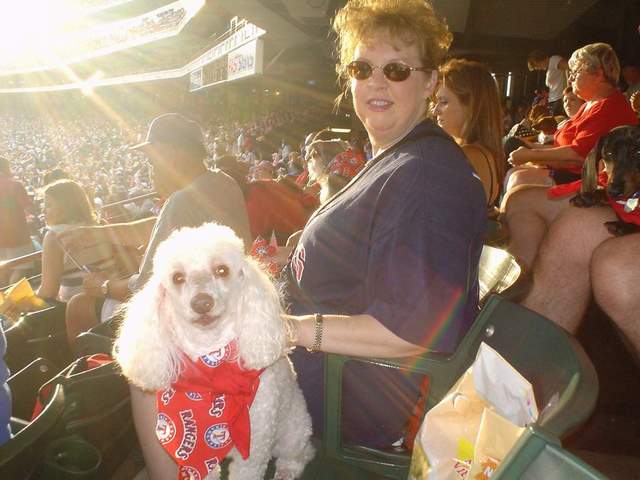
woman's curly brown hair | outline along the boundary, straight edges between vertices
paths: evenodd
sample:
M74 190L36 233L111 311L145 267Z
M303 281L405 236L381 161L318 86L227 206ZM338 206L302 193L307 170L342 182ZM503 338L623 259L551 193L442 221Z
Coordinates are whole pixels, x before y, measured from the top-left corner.
M452 36L444 20L437 15L430 1L426 0L349 0L345 6L338 11L333 21L333 28L337 35L337 52L339 60L336 70L343 87L348 87L346 65L353 60L353 55L358 44L368 42L381 34L387 35L393 40L397 40L407 45L417 45L422 61L421 66L434 69L440 65L452 41Z

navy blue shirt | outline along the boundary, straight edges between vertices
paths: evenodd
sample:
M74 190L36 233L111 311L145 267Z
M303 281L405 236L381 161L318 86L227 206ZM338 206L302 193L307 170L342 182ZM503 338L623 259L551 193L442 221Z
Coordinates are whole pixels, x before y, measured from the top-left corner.
M486 220L485 198L482 184L469 165L461 149L439 127L425 120L400 142L372 160L350 185L317 211L307 224L287 267L289 312L296 315L318 312L328 314L369 314L406 341L443 352L452 352L475 318L478 296L477 272ZM345 374L343 410L351 425L342 425L345 440L379 446L397 440L417 398L419 380L380 368L354 364ZM293 359L314 420L314 432L321 429L323 356L296 349Z

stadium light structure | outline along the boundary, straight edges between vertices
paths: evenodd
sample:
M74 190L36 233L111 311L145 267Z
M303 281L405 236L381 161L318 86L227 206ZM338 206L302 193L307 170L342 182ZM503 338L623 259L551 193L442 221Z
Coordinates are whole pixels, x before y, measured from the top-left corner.
M101 56L153 41L177 35L205 4L207 0L176 0L139 16L79 30L75 29L72 21L89 14L128 2L133 0L51 0L12 0L2 3L2 14L0 18L0 76L47 70ZM140 34L142 27L158 23L158 30ZM166 18L173 18L167 23Z

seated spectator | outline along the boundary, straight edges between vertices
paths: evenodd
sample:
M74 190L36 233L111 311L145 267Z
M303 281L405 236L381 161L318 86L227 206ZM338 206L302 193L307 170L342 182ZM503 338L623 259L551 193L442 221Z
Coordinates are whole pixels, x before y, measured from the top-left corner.
M579 179L582 165L587 154L596 144L598 139L616 125L637 125L638 119L617 87L620 70L616 54L608 44L599 43L586 46L575 51L570 60L572 89L585 103L575 116L556 132L554 147L527 145L535 148L521 147L511 154L510 160L513 165L521 165L530 162L532 166L526 166L519 172L513 174L511 178L522 173L523 177L515 181L513 185L525 185L518 188L509 188L502 203L503 217L510 233L509 250L526 269L531 267L539 246L550 224L568 204L568 198L548 199L548 187L553 183L562 184ZM541 186L532 186L528 182Z
M0 157L0 261L12 259L32 253L34 249L30 236L26 218L27 211L33 212L33 205L23 185L12 177L12 173L8 159ZM17 281L33 268L33 263L27 263L7 271L0 270L0 287L4 287L9 283L13 283Z
M574 92L586 102L576 115L555 133L554 145L550 146L527 142L510 154L509 161L513 166L524 166L511 174L507 188L507 192L519 185L546 185L568 183L580 177L582 164L587 154L595 145L599 137L608 132L613 127L637 122L626 100L617 87L620 73L620 66L616 55L611 46L603 43L594 43L576 50L569 61L572 86Z
M504 159L502 145L502 122L500 101L497 85L486 65L477 62L460 59L452 59L440 68L440 84L436 94L436 105L434 111L438 124L460 144L470 164L481 179L485 192L487 206L493 206L497 201L504 172Z
M640 90L640 67L633 65L626 65L622 70L621 74L623 79L627 86L626 90L624 91L624 95L630 100L632 95Z
M346 177L348 176L331 172L352 173L351 178L358 171L350 167L354 166L348 161L354 156L349 154L344 160L348 162L347 166L341 165L343 159L339 158L341 154L348 150L348 143L338 140L316 140L307 147L307 167L309 174L309 179L307 192L317 192L318 198L320 204L324 203L332 196L336 193L337 182L330 180L333 176ZM364 162L359 165L363 166Z
M573 334L577 332L592 297L628 338L635 350L636 358L640 360L640 326L637 315L640 310L640 257L637 253L640 249L640 234L633 234L614 238L603 223L617 220L616 213L609 207L578 208L571 206L563 211L549 229L533 267L533 287L524 300L523 305L549 318Z
M338 71L346 92L350 90L355 112L367 131L374 156L348 186L315 211L303 230L285 271L289 306L290 344L300 346L291 355L312 417L314 435L322 436L324 353L395 358L414 356L429 350L452 352L475 318L478 298L477 271L486 219L484 192L458 145L443 130L426 118L427 100L437 87L437 69L453 37L428 2L421 0L391 2L361 0L347 2L334 19L340 55ZM342 386L342 442L386 448L399 440L419 396L421 379L388 369L351 362L345 369Z
M567 71L569 67L567 60L558 55L550 55L539 50L534 50L528 55L527 64L530 71L539 70L546 71L545 80L545 84L549 89L548 98L545 104L548 105L549 111L553 116L562 114L562 93L567 84Z
M43 240L42 263L42 281L37 293L41 298L52 299L66 302L74 295L83 291L82 282L88 272L79 269L82 265L92 272L101 272L108 278L114 278L115 268L111 246L107 243L99 244L75 253L73 259L62 249L57 235L65 231L80 226L89 226L97 224L96 214L83 188L77 183L71 180L58 180L46 186L43 192L45 219L47 230Z
M219 170L207 171L202 161L207 155L200 128L196 123L178 114L165 114L155 119L151 124L146 141L135 147L146 153L152 166L152 181L157 192L166 200L158 217L141 220L136 222L77 228L61 236L62 242L75 252L79 246L88 246L106 242L135 247L147 245L139 275L129 278L112 280L102 273L86 274L83 281L84 293L73 297L67 307L67 331L70 339L105 319L105 315L97 315L107 298L111 304L125 299L146 281L151 271L153 255L159 243L175 229L185 226L198 226L207 221L215 221L233 227L249 247L251 242L245 207L241 192L236 183L228 176Z
M571 84L564 89L563 95L563 105L564 109L567 119L562 122L558 124L558 128L563 128L565 123L569 120L574 118L577 114L582 106L585 102L583 99L576 95Z
M203 162L207 154L201 129L197 123L175 113L169 113L156 118L150 125L146 141L132 148L144 150L152 166L152 181L157 192L167 199L157 220L144 220L130 224L111 225L100 227L80 228L75 233L70 232L65 240L66 244L93 243L107 239L115 243L137 246L142 243L148 243L139 275L109 282L101 274L91 274L91 279L85 279L85 294L75 296L68 305L67 316L68 334L71 338L96 324L96 300L108 297L123 300L140 288L150 278L153 257L159 244L175 230L185 226L198 226L205 222L217 222L231 227L244 242L247 249L251 247L252 242L242 193L236 183L220 170L208 171ZM167 472L173 470L173 479L177 475L175 463L166 453L158 441L155 432L157 413L155 406L155 393L144 392L132 386L131 397L134 420L150 478L167 478Z

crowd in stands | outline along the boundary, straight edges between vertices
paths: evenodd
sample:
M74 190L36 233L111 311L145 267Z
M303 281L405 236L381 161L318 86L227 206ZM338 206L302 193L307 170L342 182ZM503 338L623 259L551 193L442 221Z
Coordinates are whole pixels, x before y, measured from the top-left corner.
M592 295L629 338L636 354L640 353L640 331L630 312L637 311L638 261L633 270L622 262L638 247L638 233L615 239L602 225L617 218L610 208L578 209L569 200L579 191L583 163L612 129L638 125L640 68L621 65L613 48L601 42L580 47L568 59L535 51L527 58L530 70L545 70L548 92L539 92L519 118L505 117L498 89L487 64L461 59L443 61L452 36L424 1L405 1L391 9L414 26L415 43L404 43L385 7L371 6L354 13L348 3L335 19L340 54L338 71L353 99L354 108L366 132L352 131L349 139L336 139L331 131L314 129L308 112L275 111L252 122L210 120L203 128L178 114L156 117L144 138L146 119L121 128L97 118L64 123L5 114L0 120L6 127L0 134L0 153L11 160L11 175L21 181L32 198L44 187L44 222L52 233L45 234L41 295L69 302L67 312L70 339L98 322L105 297L123 301L149 277L154 248L175 228L214 219L231 225L247 245L271 237L290 258L282 272L290 305L291 346L304 346L292 354L317 432L322 431L322 361L315 351L387 357L416 355L428 348L450 353L476 317L478 290L468 279L476 275L488 218L502 222L509 233L508 249L527 271L533 272L533 287L523 302L575 334ZM421 390L418 381L354 366L345 374L346 410L352 423L344 426L345 439L384 447L398 439ZM55 236L79 224L83 230L129 246L142 238L147 246L139 275L114 280L112 264L100 267L101 272L64 274L71 263ZM165 202L131 206L116 220L95 215L103 205L156 189ZM153 409L147 394L133 392L139 435L152 437ZM85 254L84 265L106 264L109 256L98 249ZM393 391L370 395L364 385L393 385ZM147 465L163 466L155 451L146 451ZM435 320L448 316L446 331L433 333ZM617 268L624 271L625 284L609 282ZM71 202L56 196L65 188L76 199ZM639 191L619 192L625 201ZM172 151L153 150L159 144L171 146ZM81 211L71 213L70 202Z

